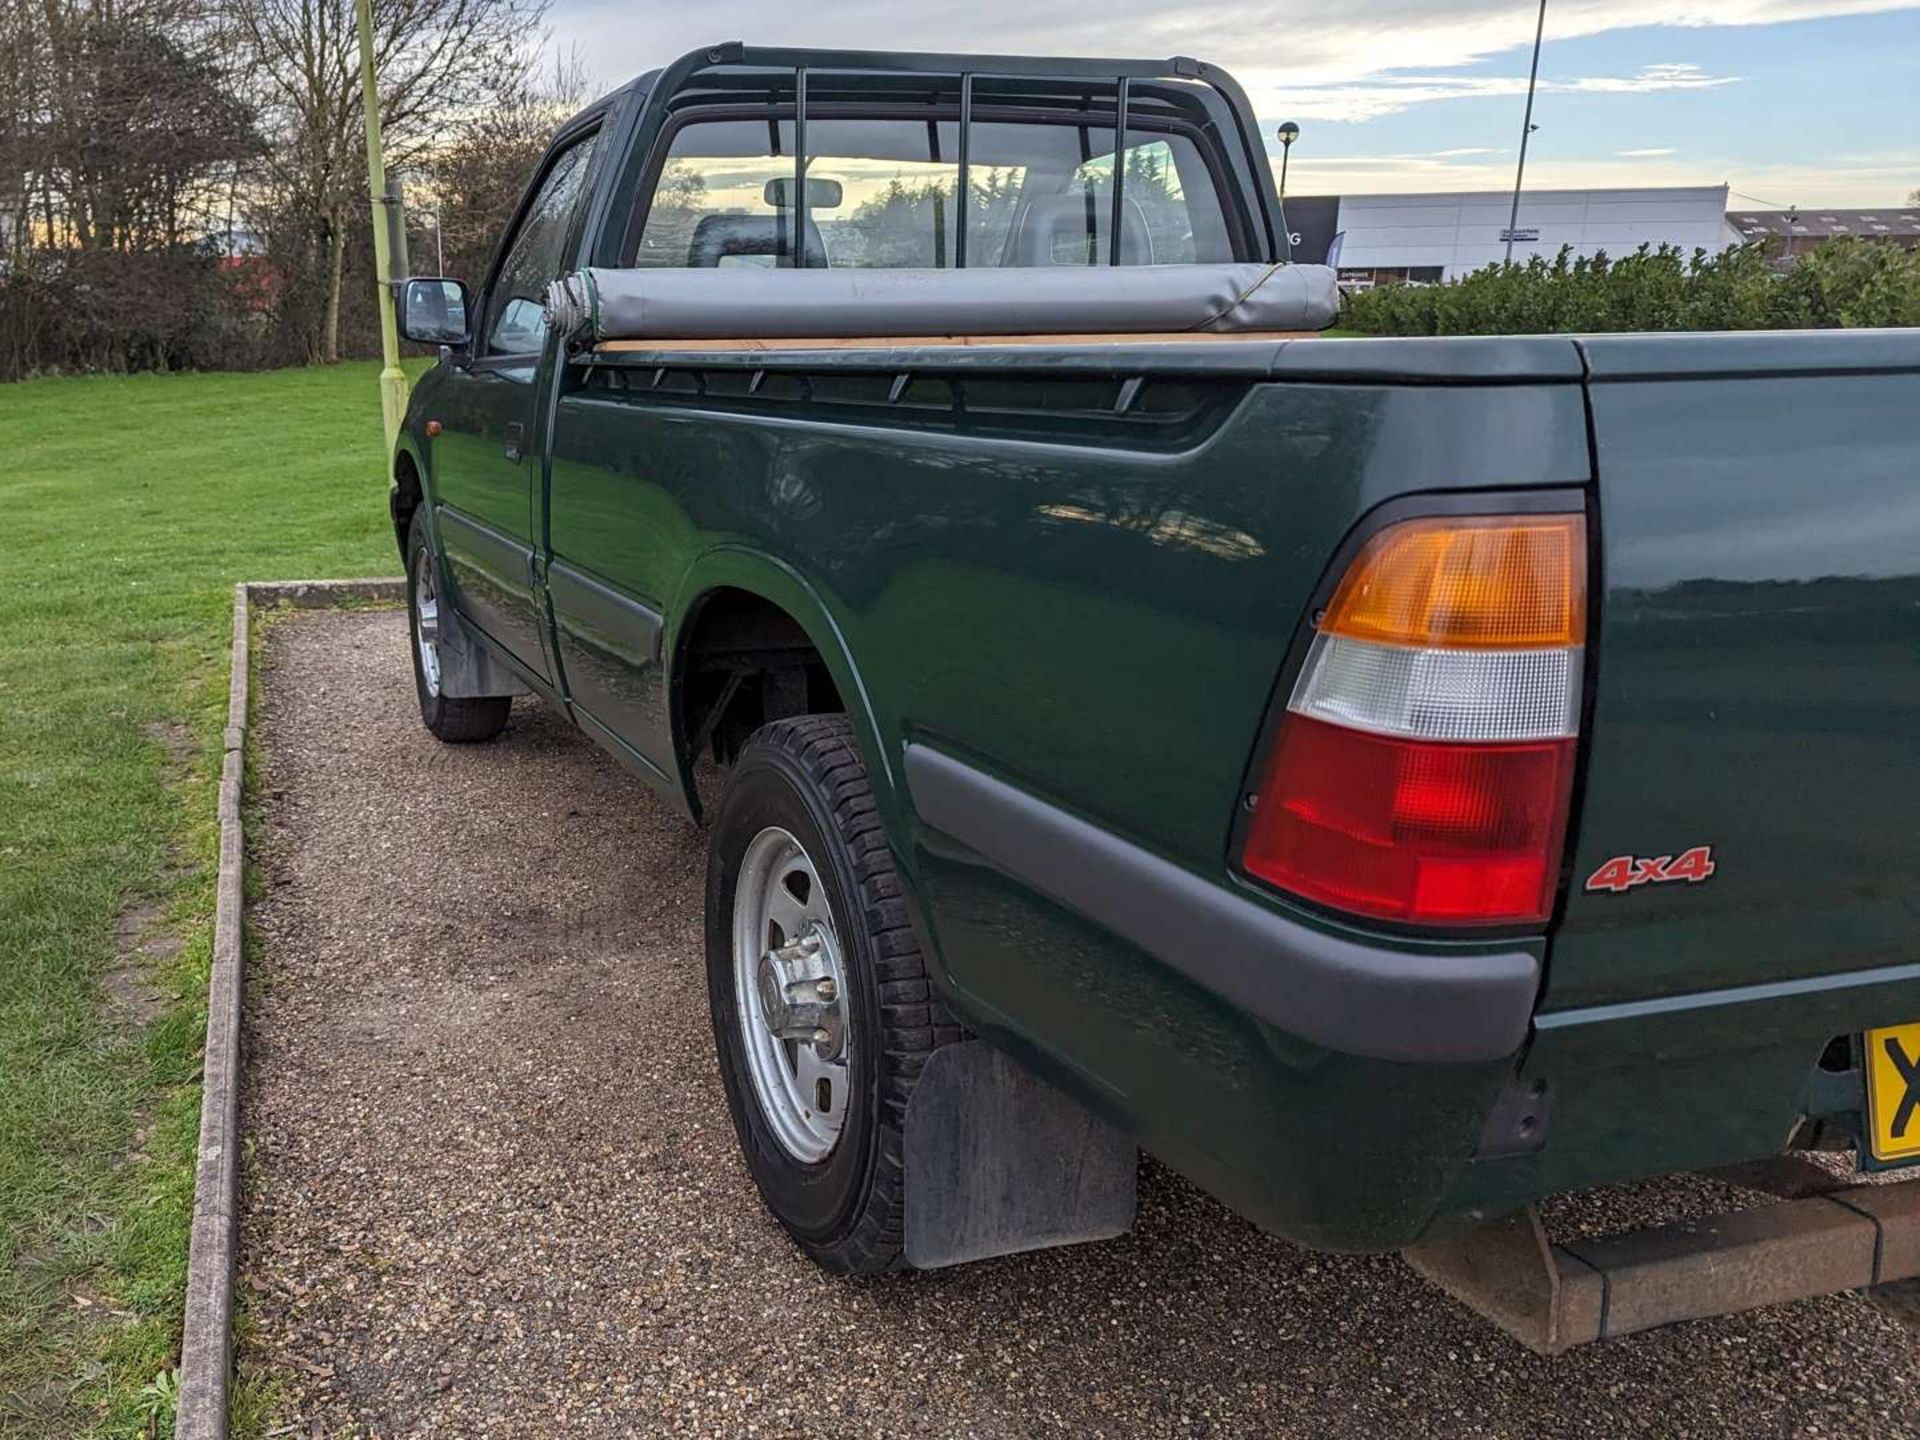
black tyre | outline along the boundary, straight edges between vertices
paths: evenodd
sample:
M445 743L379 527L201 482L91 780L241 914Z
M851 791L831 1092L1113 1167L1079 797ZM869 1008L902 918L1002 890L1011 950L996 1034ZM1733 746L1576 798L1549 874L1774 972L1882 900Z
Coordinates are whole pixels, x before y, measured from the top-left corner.
M407 587L413 672L421 717L426 728L440 740L451 743L475 743L495 739L505 727L510 713L511 697L451 698L440 692L438 628L442 603L438 575L422 514L416 510L409 523L407 551Z
M908 1098L929 1054L963 1035L930 987L862 761L846 717L825 714L775 722L752 735L735 764L711 832L706 901L706 944L712 1021L728 1103L744 1154L767 1205L803 1249L825 1268L850 1272L884 1271L900 1262L904 1221L902 1126Z

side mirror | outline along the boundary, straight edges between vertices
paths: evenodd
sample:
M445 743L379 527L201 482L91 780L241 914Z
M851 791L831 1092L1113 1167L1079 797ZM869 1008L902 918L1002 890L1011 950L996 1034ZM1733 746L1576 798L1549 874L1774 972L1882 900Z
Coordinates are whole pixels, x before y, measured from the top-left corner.
M403 338L420 344L455 346L465 345L468 338L468 300L466 288L461 281L445 278L416 278L405 281L400 292L399 325Z
M829 210L838 208L843 202L843 188L840 181L825 178L817 179L809 177L806 181L805 197L809 210ZM776 177L766 181L763 190L764 204L777 209L793 209L795 188L791 177Z

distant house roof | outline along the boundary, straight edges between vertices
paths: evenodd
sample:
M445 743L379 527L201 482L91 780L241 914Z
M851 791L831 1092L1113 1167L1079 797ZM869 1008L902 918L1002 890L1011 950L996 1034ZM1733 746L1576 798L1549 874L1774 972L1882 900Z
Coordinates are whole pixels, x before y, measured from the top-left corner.
M1770 238L1819 239L1848 236L1897 240L1906 243L1920 243L1920 208L1908 206L1876 209L1844 209L1813 207L1797 210L1729 211L1726 220L1747 241Z

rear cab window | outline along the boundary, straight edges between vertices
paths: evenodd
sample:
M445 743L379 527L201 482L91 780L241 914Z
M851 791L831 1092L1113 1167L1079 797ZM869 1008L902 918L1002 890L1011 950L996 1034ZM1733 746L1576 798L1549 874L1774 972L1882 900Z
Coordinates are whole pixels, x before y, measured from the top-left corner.
M796 129L791 106L770 106L759 115L689 111L664 133L664 151L631 225L624 263L642 268L783 268L794 265L797 233L803 267L868 269L1106 265L1113 259L1115 115L1080 98L1073 107L975 105L969 129L965 192L962 197L959 118L929 106L919 115L861 113L844 102L806 116L805 196L795 188ZM1128 125L1121 181L1119 263L1129 265L1213 263L1249 258L1234 192L1202 127L1155 116ZM806 201L806 223L796 225L795 198Z

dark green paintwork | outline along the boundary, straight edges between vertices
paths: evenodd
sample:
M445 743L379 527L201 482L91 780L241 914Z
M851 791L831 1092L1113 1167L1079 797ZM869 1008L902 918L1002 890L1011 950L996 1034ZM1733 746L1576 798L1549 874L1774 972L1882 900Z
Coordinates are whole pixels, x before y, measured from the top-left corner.
M467 608L527 606L542 634L516 642L529 679L680 804L692 808L675 658L705 597L737 587L782 606L811 636L855 722L941 988L967 1020L1124 1125L1146 1146L1263 1224L1315 1246L1385 1249L1447 1218L1507 1208L1546 1190L1771 1153L1804 1108L1825 1038L1864 1024L1920 1016L1920 977L1880 968L1920 961L1914 890L1920 575L1920 336L1901 339L1356 341L629 357L587 366L541 356L533 433L551 446L522 465L520 504L539 582ZM1511 1062L1415 1067L1338 1055L1256 1022L1174 971L919 825L898 773L907 740L927 740L1219 883L1315 926L1340 927L1233 878L1228 833L1282 663L1331 556L1368 510L1411 494L1557 488L1588 497L1600 530L1593 747L1571 867L1576 883L1606 855L1713 843L1723 869L1709 884L1569 899L1559 935L1520 941L1547 959L1547 990L1534 1041ZM450 359L418 387L403 443L434 502L516 509L497 462L421 432L474 382ZM638 88L613 99L607 167L577 241L583 259L617 233L661 110ZM1475 1162L1484 1117L1515 1071L1553 1087L1555 1114L1538 1155ZM1443 964L1468 941L1371 936ZM1662 997L1767 983L1690 1008Z
M1920 1018L1920 660L1920 332L1878 334L1602 338L1581 342L1590 363L1605 563L1588 768L1566 912L1551 947L1545 997L1526 1071L1555 1087L1554 1141L1538 1159L1477 1180L1497 1199L1775 1152L1803 1111L1827 1042L1867 1026ZM1707 882L1640 887L1625 894L1586 893L1583 883L1609 856L1669 854L1710 843L1718 869Z
M1575 893L1556 943L1548 1010L1918 961L1920 748L1920 375L1912 374L1602 380L1592 386L1606 543L1606 590L1600 637L1602 673L1591 739L1590 786L1574 868L1583 878L1614 853L1671 854L1711 843L1718 872L1702 885L1647 886L1624 895Z

